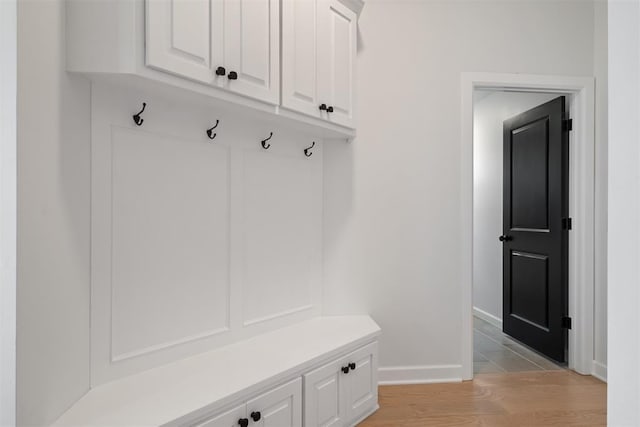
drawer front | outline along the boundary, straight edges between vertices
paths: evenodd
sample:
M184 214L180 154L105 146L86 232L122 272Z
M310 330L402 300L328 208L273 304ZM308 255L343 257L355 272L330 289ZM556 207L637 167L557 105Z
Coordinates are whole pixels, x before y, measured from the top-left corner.
M246 418L246 406L244 403L220 414L215 415L215 416L193 426L195 427L238 427L240 419Z
M269 391L247 402L247 415L250 421L252 427L302 427L302 381L300 377L296 379Z

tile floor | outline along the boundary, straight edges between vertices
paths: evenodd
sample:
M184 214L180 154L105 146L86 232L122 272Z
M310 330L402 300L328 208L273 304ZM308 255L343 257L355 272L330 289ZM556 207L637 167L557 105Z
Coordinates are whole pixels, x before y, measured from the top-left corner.
M514 372L559 370L566 369L557 363L522 345L507 336L498 328L481 319L474 317L474 374L485 373Z

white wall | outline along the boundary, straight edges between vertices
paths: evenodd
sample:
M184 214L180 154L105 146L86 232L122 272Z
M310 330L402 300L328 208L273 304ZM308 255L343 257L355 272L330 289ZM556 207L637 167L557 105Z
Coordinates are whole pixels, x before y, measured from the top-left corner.
M538 1L499 2L403 1L368 0L360 18L360 50L358 68L358 137L350 144L326 144L325 152L325 313L370 312L384 330L381 342L381 378L422 380L461 378L461 288L458 270L460 207L460 72L479 71L589 76L594 74L594 7L592 2Z
M609 317L608 338L608 425L615 427L640 425L640 319L640 208L640 4L636 1L609 1L608 29L609 39L609 157L608 208L608 313Z
M0 426L15 426L16 404L16 199L16 143L17 51L17 2L14 0L0 1L0 237L0 406Z
M17 399L19 425L41 425L49 423L89 389L89 247L90 180L89 111L90 91L88 82L65 73L64 3L60 0L50 1L20 1L18 6L18 190Z
M502 322L502 288L503 284L502 255L502 244L497 238L503 233L503 121L559 96L558 94L511 92L496 92L476 91L473 97L480 98L474 105L473 152L474 181L473 220L473 304L476 314L495 324Z

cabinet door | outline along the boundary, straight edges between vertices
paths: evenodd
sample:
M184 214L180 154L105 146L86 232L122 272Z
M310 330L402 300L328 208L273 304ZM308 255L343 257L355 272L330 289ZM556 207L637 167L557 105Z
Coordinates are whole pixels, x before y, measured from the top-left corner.
M274 104L279 104L279 66L280 56L279 0L212 0L212 22L222 22L221 26L214 26L213 31L212 57L213 69L222 66L226 69L227 75L215 79L218 85L234 92ZM237 74L237 80L228 79L231 72Z
M247 413L252 426L261 427L302 427L302 381L300 377L281 386L271 390L247 402ZM259 418L254 422L254 416Z
M351 369L347 376L348 378L349 389L346 395L347 402L346 406L350 421L354 421L359 419L374 408L377 404L378 399L377 360L377 343L372 343L356 351L348 356L348 362L355 365L355 369Z
M322 117L319 105L327 100L321 101L318 94L317 47L317 0L282 0L282 106L318 118Z
M213 79L213 74L211 70L211 5L210 0L146 0L146 62L147 66L202 82L211 83Z
M354 128L354 82L356 58L357 28L357 15L337 0L319 0L318 48L319 58L318 63L320 72L319 77L319 90L321 102L333 108L333 112L325 114L329 121L348 127Z
M342 372L341 368L347 365L346 359L341 358L309 373L304 376L305 414L305 427L336 427L345 425L348 419L346 402L347 386L346 382L348 375Z
M246 412L246 405L242 404L220 414L218 414L211 418L209 418L202 422L196 424L194 427L239 427L239 419L247 417Z

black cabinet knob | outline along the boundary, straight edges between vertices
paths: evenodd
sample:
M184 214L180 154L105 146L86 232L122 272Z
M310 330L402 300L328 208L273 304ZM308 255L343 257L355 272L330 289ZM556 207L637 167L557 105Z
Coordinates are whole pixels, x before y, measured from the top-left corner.
M231 80L237 80L238 76L236 72L234 71L230 71L228 75L228 79Z
M501 235L500 237L499 235L499 240L502 242L510 241L513 240L513 237L508 235Z
M356 364L352 362L353 363L349 363L349 365L348 365L351 370L355 370L356 368Z
M240 418L238 421L238 425L241 427L248 427L249 421L247 418Z
M322 103L319 107L319 110L324 111L328 110L327 109L327 105L323 103L323 105Z
M344 374L348 374L350 368L348 367L350 366L344 366L346 367L342 367L341 369Z
M256 422L260 420L261 418L261 413L258 411L254 412L253 411L250 415L253 421Z
M334 110L333 106L328 106L326 111L329 113L333 113L334 111Z
M224 67L220 66L216 68L215 74L218 76L224 76L226 73L226 69Z

